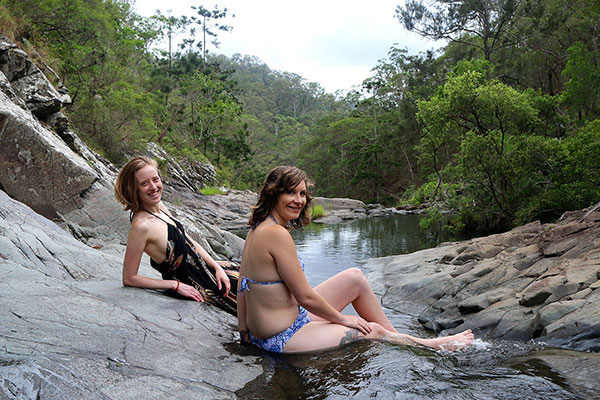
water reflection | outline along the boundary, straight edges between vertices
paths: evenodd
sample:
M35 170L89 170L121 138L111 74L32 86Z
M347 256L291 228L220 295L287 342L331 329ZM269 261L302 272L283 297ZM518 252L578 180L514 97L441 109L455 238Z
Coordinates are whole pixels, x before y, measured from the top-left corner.
M516 368L502 366L492 352L481 352L477 349L455 354L441 354L424 349L419 349L380 342L357 342L339 349L314 354L294 355L274 355L264 352L261 361L266 372L235 393L239 399L338 399L351 397L358 398L401 399L582 399L577 394L573 393L559 376L538 360L539 366L532 362ZM523 346L517 349L510 343L495 343L493 348L504 347L500 353L517 355L531 350ZM548 372L540 377L540 371Z
M440 236L429 236L420 230L418 215L394 215L386 218L357 220L349 223L328 225L312 224L301 231L292 231L298 253L302 256L307 265L306 271L308 280L313 286L335 274L347 268L359 265L361 261L369 258L410 253L419 250L436 246L441 241L458 240L448 235Z

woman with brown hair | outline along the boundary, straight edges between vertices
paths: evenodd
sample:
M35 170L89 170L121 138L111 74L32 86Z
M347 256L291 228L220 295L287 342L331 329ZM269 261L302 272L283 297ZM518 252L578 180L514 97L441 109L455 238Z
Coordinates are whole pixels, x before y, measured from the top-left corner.
M172 290L180 295L198 301L208 301L235 315L236 309L236 292L229 289L237 283L238 272L235 266L226 262L220 265L196 242L186 234L180 222L175 219L162 202L162 181L155 161L148 157L139 156L132 159L121 169L115 184L115 195L117 200L124 205L124 209L131 211L131 223L123 265L123 285L135 287ZM163 280L143 276L138 274L141 257L144 252L150 256L152 266L162 274Z
M306 280L303 263L297 253L288 228L300 228L309 222L308 210L311 202L310 182L306 174L298 168L282 166L274 169L268 174L249 222L251 228L247 236L243 253L238 288L238 322L242 341L249 342L265 350L280 353L306 352L339 346L359 339L381 339L396 343L450 350L455 350L469 345L474 337L470 330L452 336L424 339L398 333L383 311L378 300L361 270L356 268L351 268L334 276L313 289ZM359 315L345 315L340 312L350 303Z

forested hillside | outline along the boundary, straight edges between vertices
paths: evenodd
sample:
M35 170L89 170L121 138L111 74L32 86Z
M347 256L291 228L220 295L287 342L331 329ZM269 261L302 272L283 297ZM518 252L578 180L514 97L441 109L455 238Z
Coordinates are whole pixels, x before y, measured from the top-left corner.
M185 16L156 15L147 19L136 14L127 0L0 0L0 30L31 55L57 86L67 88L73 101L66 111L76 132L94 149L118 165L153 140L175 156L211 162L218 168L220 183L236 188L257 188L267 170L278 164L293 164L306 169L316 182L317 194L391 204L402 202L431 204L429 222L439 218L438 205L454 210L453 229L497 231L536 219L550 221L566 210L582 208L600 201L600 3L595 0L532 0L436 1L432 3L410 0L397 8L398 44L373 69L373 75L360 86L342 94L327 94L322 87L290 72L273 70L252 55L221 56L215 47L207 47L200 32L209 26L218 39L225 10L195 7ZM443 51L411 55L402 47L401 26L425 37L448 40Z

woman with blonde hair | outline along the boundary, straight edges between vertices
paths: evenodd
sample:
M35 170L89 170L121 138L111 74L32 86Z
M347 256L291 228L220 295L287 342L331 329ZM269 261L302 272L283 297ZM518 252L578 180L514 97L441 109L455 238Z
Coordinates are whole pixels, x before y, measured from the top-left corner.
M124 205L124 209L131 212L131 223L123 265L123 285L144 288L171 290L182 296L198 301L208 301L222 308L232 314L236 313L236 292L229 289L237 283L238 274L235 265L226 262L218 263L195 241L186 234L181 223L175 219L162 202L162 181L155 161L148 157L140 156L132 159L124 165L117 178L115 185L115 195L117 200ZM152 267L162 274L163 279L155 279L137 274L143 252L149 255Z
M452 336L427 339L418 338L397 332L384 313L378 300L361 270L356 268L351 268L338 274L312 289L304 276L304 265L297 253L288 228L299 228L309 222L308 210L311 202L310 182L306 174L298 168L282 166L274 169L268 174L249 222L251 228L247 236L243 253L238 288L238 322L242 341L249 342L265 350L280 353L292 353L319 350L338 346L360 339L381 339L396 343L440 349L455 350L469 345L474 337L470 330ZM340 312L351 303L359 315L345 315Z

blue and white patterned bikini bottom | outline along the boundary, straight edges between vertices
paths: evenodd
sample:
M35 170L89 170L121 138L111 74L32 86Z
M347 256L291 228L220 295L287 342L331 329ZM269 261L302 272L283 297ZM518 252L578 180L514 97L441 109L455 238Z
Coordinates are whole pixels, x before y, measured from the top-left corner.
M289 328L271 337L264 339L259 339L253 336L251 332L249 335L252 343L258 347L264 350L277 353L282 353L286 344L290 339L298 330L311 321L306 310L303 307L299 306L299 315Z

